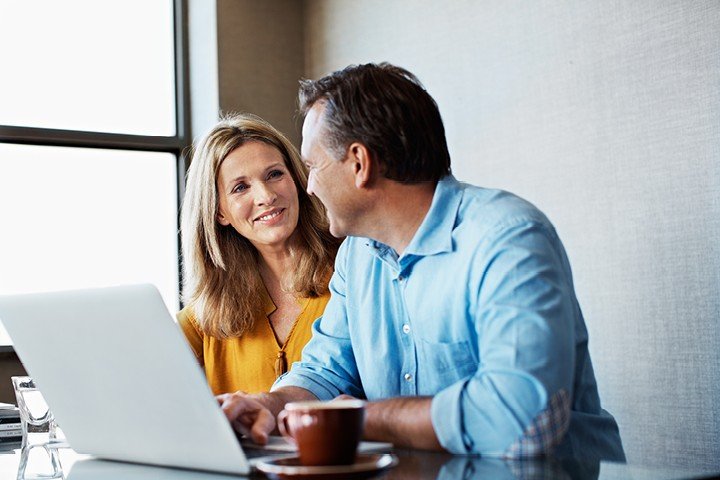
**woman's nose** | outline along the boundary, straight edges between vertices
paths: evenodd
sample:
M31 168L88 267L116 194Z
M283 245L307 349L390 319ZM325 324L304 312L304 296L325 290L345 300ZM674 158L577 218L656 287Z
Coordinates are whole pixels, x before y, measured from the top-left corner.
M265 183L260 183L257 185L255 201L259 205L271 205L277 200L277 195L273 189L269 185Z

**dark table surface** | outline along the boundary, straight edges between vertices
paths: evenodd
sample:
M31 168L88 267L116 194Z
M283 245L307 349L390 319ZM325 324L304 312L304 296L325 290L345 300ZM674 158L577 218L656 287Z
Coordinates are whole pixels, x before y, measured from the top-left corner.
M529 480L558 479L607 480L611 479L660 480L720 478L720 471L712 472L693 469L658 467L572 459L560 459L547 457L517 461L511 461L494 458L467 457L408 450L397 450L395 453L400 461L399 466L389 472L382 478L391 479L475 479L508 479Z
M393 468L371 478L381 478L385 480L402 479L507 479L532 480L555 479L565 480L576 479L607 480L613 479L652 480L703 479L720 478L720 469L714 472L690 468L676 468L548 458L520 461L504 461L500 459L458 456L411 450L396 450L392 453L397 456L399 463ZM93 459L76 453L69 449L59 449L57 453L61 470L55 478L71 480L95 480L99 479L114 480L150 479L173 480L227 480L234 477L203 472L145 466ZM4 452L0 444L0 479L15 479L21 462L21 450L6 448ZM54 472L48 453L41 448L34 448L25 471L27 478L41 474L47 475ZM251 478L265 478L261 473L254 473ZM306 476L297 480L307 480ZM343 478L334 476L325 478Z

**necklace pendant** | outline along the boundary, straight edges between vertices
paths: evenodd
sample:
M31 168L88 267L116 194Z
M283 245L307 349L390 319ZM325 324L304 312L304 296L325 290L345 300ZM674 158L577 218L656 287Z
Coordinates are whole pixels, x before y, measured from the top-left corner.
M277 355L275 363L275 372L276 378L287 372L287 362L284 350L280 350Z

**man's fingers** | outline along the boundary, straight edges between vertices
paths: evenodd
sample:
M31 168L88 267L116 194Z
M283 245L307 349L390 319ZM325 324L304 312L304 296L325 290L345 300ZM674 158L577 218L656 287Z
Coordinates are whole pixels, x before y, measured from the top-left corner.
M350 395L344 394L342 394L332 399L332 401L339 400L356 400L356 398Z
M231 422L231 424L234 430L244 436L249 437L250 435L250 429L247 427L241 421L237 420L236 420Z
M250 431L250 435L253 441L261 445L265 445L267 443L269 434L273 431L276 425L275 418L269 410L263 408L257 412L257 415Z
M233 394L223 394L216 397L220 405L223 412L235 430L243 435L248 436L256 443L263 445L267 443L270 432L272 432L276 424L275 419L271 412L257 401L247 396L241 392L237 392Z
M242 415L257 410L259 406L256 402L242 395L236 394L224 394L217 397L223 412L229 421L232 422Z

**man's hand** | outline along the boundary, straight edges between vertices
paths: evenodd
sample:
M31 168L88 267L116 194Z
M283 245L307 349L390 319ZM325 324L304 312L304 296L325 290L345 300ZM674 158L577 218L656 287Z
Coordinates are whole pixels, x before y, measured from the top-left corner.
M216 397L224 413L235 430L243 435L250 437L254 442L262 445L266 444L270 433L275 429L276 425L275 416L260 400L260 399L242 392L237 392L230 394L223 394Z
M295 401L318 400L315 396L307 390L299 387L284 387L270 393L254 394L247 394L241 391L223 394L216 397L224 413L235 430L243 435L250 437L254 442L264 446L267 442L269 435L275 430L277 414L283 409L286 403Z
M342 394L332 399L331 401L342 400L358 400L357 398L350 395L344 394Z

